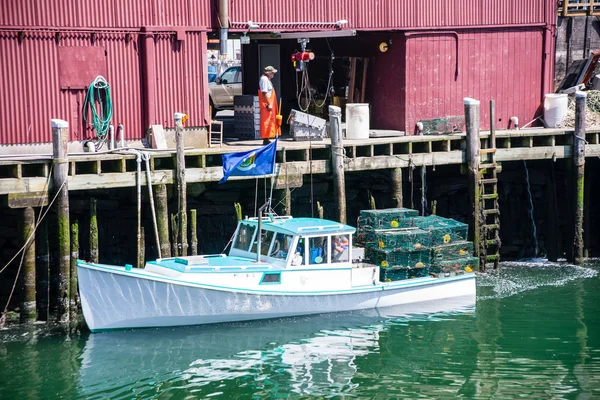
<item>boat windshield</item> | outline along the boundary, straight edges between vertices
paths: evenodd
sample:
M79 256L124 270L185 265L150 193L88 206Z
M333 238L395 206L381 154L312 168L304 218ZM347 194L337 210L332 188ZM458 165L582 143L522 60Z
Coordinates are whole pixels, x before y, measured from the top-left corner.
M249 251L251 243L252 243L252 239L256 230L256 226L245 224L241 224L237 235L234 240L232 247L239 250L245 251Z
M283 260L287 259L288 253L293 240L293 236L281 233L276 233L274 241L269 256L274 258Z

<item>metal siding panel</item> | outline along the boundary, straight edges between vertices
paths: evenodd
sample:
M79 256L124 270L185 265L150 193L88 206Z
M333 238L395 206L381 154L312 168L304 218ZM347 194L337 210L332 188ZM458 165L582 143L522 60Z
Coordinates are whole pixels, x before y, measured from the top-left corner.
M186 40L179 47L168 38L162 37L157 40L155 62L157 80L156 85L156 92L162 94L156 100L156 121L166 127L174 127L173 112L187 112L190 118L188 126L203 126L206 118L208 93L203 81L206 65L206 57L202 54L206 52L206 32L187 34Z
M142 99L140 59L138 53L138 37L134 37L128 44L122 36L111 35L102 41L107 53L108 74L106 78L110 85L113 104L113 125L117 126L120 122L125 126L125 139L139 139L146 136L142 125Z
M460 35L459 74L458 79L454 81L455 56L456 52L454 41L447 36L434 35L409 37L407 41L407 77L406 102L407 106L406 127L407 133L411 134L416 123L421 119L463 114L462 98L472 97L481 101L481 126L485 129L489 128L489 100L494 99L496 103L497 128L507 128L511 117L518 116L521 126L533 119L541 102L542 70L542 61L539 56L542 50L541 29L516 29L510 31L498 30L479 32L467 32Z

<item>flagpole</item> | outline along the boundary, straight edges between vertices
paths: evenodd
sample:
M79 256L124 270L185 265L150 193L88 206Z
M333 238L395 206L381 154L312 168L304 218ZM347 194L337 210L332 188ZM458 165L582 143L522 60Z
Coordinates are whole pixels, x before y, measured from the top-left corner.
M275 149L273 159L273 172L271 175L271 186L269 199L268 201L269 205L268 207L270 211L273 211L271 206L272 206L273 189L275 180L276 173L275 172L277 168L276 162L276 156L277 138L276 136L275 143Z

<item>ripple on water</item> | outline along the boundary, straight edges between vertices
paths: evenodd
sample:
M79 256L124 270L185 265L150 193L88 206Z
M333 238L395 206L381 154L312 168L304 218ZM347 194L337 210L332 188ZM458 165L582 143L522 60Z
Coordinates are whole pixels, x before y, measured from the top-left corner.
M546 286L562 286L574 280L592 278L598 275L598 271L592 268L564 263L552 262L545 260L530 260L526 261L521 261L503 262L499 269L479 274L477 282L478 288L477 300L494 299L499 299L515 295L516 294Z

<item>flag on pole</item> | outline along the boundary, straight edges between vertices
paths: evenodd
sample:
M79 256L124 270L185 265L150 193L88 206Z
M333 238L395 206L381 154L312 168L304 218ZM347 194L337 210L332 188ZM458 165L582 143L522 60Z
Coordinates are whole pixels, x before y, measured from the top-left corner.
M223 177L218 183L225 183L230 176L261 176L273 174L275 167L275 160L277 140L267 145L251 151L226 154L222 154L223 168Z

